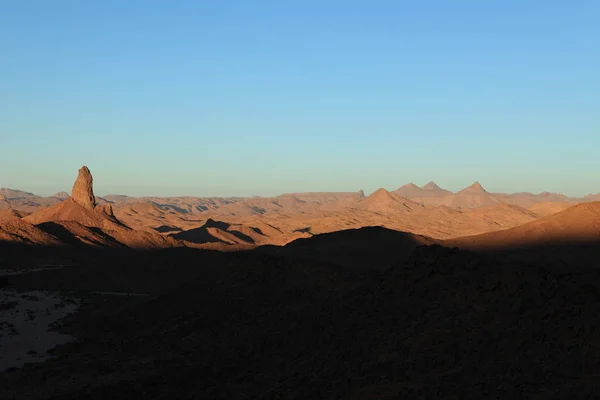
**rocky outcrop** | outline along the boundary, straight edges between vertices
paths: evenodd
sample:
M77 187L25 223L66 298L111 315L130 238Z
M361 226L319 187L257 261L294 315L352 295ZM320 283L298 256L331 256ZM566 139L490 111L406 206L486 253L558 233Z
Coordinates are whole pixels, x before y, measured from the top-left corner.
M107 204L103 206L98 206L105 214L111 217L114 217L114 214L113 209L111 204Z
M75 182L72 190L71 197L76 203L87 209L94 209L96 202L95 197L93 191L93 179L89 169L85 165L79 169L78 179Z

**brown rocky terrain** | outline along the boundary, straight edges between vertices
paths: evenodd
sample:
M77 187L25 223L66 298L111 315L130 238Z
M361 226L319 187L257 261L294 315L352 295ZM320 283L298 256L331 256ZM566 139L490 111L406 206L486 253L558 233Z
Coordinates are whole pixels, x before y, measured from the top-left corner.
M219 250L237 250L250 249L262 245L270 244L283 245L293 240L300 238L310 236L306 233L300 232L294 232L287 234L274 227L267 224L255 224L259 226L250 226L242 224L232 224L225 222L209 219L200 227L186 230L175 233L171 233L169 236L183 241L190 247Z
M54 206L40 210L25 217L23 220L36 224L53 221L76 221L86 226L110 229L124 228L127 227L112 215L110 208L106 209L102 206L97 205L91 208L89 205L82 205L72 197Z
M71 233L60 236L70 243L80 242L96 246L114 246L116 241L125 246L149 248L187 245L191 247L228 251L248 249L267 244L284 245L296 239L318 234L371 226L381 226L400 231L405 231L438 239L446 239L488 232L517 226L536 219L538 214L519 207L498 202L478 184L452 195L431 182L422 188L406 186L416 196L430 195L412 200L381 188L367 197L363 192L319 193L293 193L270 198L253 197L248 199L236 198L223 199L209 198L134 198L113 195L97 198L93 192L93 180L89 169L83 167L79 172L71 195L57 204L39 209L29 215L11 208L3 211L0 217L4 220L20 218L34 225L45 224L46 229L52 226L53 232L66 231ZM36 195L4 191L13 198L31 198ZM436 206L422 204L418 200L426 199L449 204ZM545 215L554 209L539 211ZM53 198L65 198L60 193Z
M45 232L38 227L19 218L15 218L4 222L0 221L0 242L7 243L38 245L49 246L57 246L62 244L61 241L52 235Z
M577 203L563 195L544 193L537 195L525 193L511 195L489 194L478 182L454 194L430 182L421 188L413 184L406 185L392 193L382 188L367 197L362 191L332 193L322 192L285 194L272 198L255 197L251 198L136 198L114 195L98 198L94 195L92 175L87 167L81 167L70 196L60 193L39 203L52 205L38 208L31 214L13 208L11 203L0 214L0 221L23 220L66 243L113 247L156 248L184 246L225 251L250 249L265 245L284 245L300 238L343 230L375 226L421 235L437 240L446 240L497 231L520 226L561 211ZM2 188L3 201L39 201L34 194ZM28 241L26 229L12 235L21 242ZM4 227L4 234L8 238L10 228L15 224ZM514 203L533 204L527 209ZM33 238L28 242L37 243L38 239Z
M26 212L15 210L11 208L9 209L0 209L0 222L15 219L22 218L28 215Z
M114 214L110 204L101 205L96 203L96 199L93 192L93 180L88 167L82 167L75 182L71 196L56 205L41 209L20 219L21 226L15 223L5 225L4 230L6 237L10 234L17 238L19 242L29 242L41 245L46 245L60 243L67 245L88 245L100 247L164 248L183 245L178 241L161 235L159 233L132 229L117 219ZM39 231L45 232L46 236L40 236ZM21 229L15 232L16 227Z
M39 208L31 214L10 207L0 211L0 222L13 222L2 224L2 237L6 242L27 243L41 245L89 246L97 248L167 248L184 246L201 249L226 251L247 250L266 245L282 246L300 239L327 233L373 226L379 226L402 232L409 232L427 238L428 243L465 237L517 227L556 213L574 204L573 200L536 202L529 209L500 201L477 183L453 195L431 182L421 188L409 183L393 193L381 188L367 197L362 191L331 193L323 192L286 194L272 198L230 198L226 199L185 197L177 198L135 198L111 195L100 198L94 196L92 175L87 167L82 167L73 186L72 194L58 193L49 200L42 200L40 204L53 204ZM35 194L2 188L4 201L37 201ZM539 195L523 194L529 201L533 198L555 200L564 200L565 196L545 193ZM447 204L427 206L426 201ZM414 199L399 196L401 192ZM505 243L505 239L498 239L498 243ZM510 233L499 233L499 238Z
M295 193L283 194L274 198L256 197L249 198L235 197L228 198L183 196L179 197L134 197L111 194L95 198L98 204L112 204L114 209L126 204L141 204L146 203L153 204L165 211L170 211L187 216L199 216L209 211L215 211L224 206L238 203L237 207L222 210L223 214L236 215L258 214L268 212L279 212L285 209L285 205L279 203L295 198L293 202L317 205L319 209L331 209L331 204L336 208L338 204L349 203L364 198L364 191L356 192L327 192ZM0 210L10 208L23 211L35 211L56 204L70 196L65 192L59 192L50 197L44 197L18 190L2 188L0 192ZM517 205L528 209L536 203L578 203L598 200L600 195L596 194L591 194L584 197L570 197L557 193L544 192L537 194L525 192L508 194L504 193L488 193L492 196L503 203ZM435 206L443 204L451 207L454 194L450 190L443 189L433 182L429 182L421 188L413 184L408 184L392 192L408 199L427 205ZM477 201L463 202L457 200L455 208L468 208L481 206ZM462 191L473 192L473 188L479 185L474 185ZM247 203L249 207L243 206Z
M215 200L95 198L90 170L81 168L71 196L27 215L10 207L3 211L0 229L0 293L5 300L0 306L0 357L10 357L1 344L17 339L27 353L26 360L4 359L1 365L19 365L1 372L0 399L178 399L315 398L336 399L433 398L596 398L600 393L596 326L600 326L600 276L595 262L600 256L600 203L538 202L527 208L501 201L478 184L452 195L429 196L412 199L381 189L366 197L363 192L291 194L270 198ZM13 323L21 310L27 321L62 318L35 339ZM39 336L52 335L70 339L45 354L37 354ZM23 307L51 294L55 310L73 310L59 315L47 308L44 315ZM443 205L422 204L421 198L446 199Z
M478 182L454 194L432 182L420 187L410 183L393 192L381 189L366 197L363 192L330 192L290 193L271 198L263 197L242 198L152 197L137 198L120 195L95 196L85 189L92 184L90 170L84 171L74 186L78 202L74 202L64 191L48 198L17 190L3 189L0 199L0 220L22 217L35 224L60 220L75 220L83 225L113 230L115 221L134 230L166 235L200 228L209 220L241 225L249 229L267 225L276 229L266 242L259 241L230 244L231 240L223 240L228 234L219 234L221 239L210 247L230 250L239 245L240 249L263 244L284 244L303 235L332 232L344 229L377 226L424 235L439 239L446 239L483 233L513 227L562 210L577 203L594 199L591 195L584 199L570 198L563 195L545 192L540 194L524 193L507 194L487 192Z

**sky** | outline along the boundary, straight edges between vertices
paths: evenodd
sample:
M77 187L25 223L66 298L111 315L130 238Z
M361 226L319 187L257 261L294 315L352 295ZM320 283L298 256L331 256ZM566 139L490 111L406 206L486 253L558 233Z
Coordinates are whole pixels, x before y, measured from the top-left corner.
M478 180L489 191L551 191L577 196L600 191L600 1L505 0L501 1L394 0L163 1L149 0L1 0L0 5L0 186L25 190L44 195L70 190L79 167L86 164L93 173L96 194L228 196L268 196L286 192L394 189L410 181L421 185L431 180L450 190L458 190Z

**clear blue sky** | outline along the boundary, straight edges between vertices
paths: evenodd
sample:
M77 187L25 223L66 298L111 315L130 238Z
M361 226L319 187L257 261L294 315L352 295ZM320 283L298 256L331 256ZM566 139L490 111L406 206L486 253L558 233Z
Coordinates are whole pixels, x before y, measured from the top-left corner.
M0 185L45 194L70 189L79 166L88 165L95 177L96 192L135 195L266 195L292 191L330 191L393 189L411 181L421 185L431 180L454 191L479 180L489 191L559 191L576 196L600 190L600 1L520 0L302 1L4 0L0 2Z

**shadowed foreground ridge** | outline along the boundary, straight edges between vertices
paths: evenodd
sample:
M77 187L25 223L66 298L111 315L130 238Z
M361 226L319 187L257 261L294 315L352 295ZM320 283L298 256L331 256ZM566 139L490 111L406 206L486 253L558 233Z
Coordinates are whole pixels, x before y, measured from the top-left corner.
M4 372L0 398L64 399L193 398L241 399L246 398L341 398L360 399L434 397L564 398L574 394L596 397L600 392L596 375L600 373L597 329L600 325L600 272L590 258L535 262L533 255L544 255L547 247L529 248L527 254L497 253L493 256L434 245L416 245L409 253L404 252L402 234L386 244L391 255L397 242L399 255L390 268L382 271L341 258L336 261L335 255L357 243L389 236L381 227L324 235L286 246L238 253L223 253L179 248L139 253L99 250L95 253L71 254L70 267L59 270L11 276L9 280L14 287L69 290L82 299L82 311L67 318L60 330L79 339L55 350L57 358L28 368ZM148 295L140 297L101 296L93 292L132 292ZM380 262L376 255L357 247L353 256ZM293 250L301 244L302 252Z

